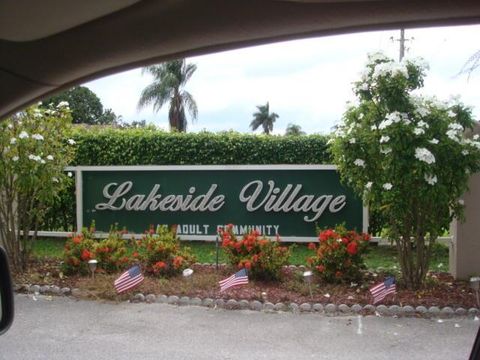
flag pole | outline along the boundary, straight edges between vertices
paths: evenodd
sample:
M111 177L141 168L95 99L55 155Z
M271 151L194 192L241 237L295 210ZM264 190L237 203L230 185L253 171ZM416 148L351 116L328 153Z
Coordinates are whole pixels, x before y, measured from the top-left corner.
M219 261L219 237L217 232L216 239L216 270L218 273Z

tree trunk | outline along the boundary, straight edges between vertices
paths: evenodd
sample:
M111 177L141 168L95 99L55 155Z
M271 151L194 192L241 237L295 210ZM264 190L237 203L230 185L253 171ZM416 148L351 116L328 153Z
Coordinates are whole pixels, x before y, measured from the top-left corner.
M425 235L421 234L411 237L407 234L395 240L396 241L398 256L402 274L403 281L408 289L417 290L423 286L429 267L431 253L436 237L430 237L428 246L426 243Z

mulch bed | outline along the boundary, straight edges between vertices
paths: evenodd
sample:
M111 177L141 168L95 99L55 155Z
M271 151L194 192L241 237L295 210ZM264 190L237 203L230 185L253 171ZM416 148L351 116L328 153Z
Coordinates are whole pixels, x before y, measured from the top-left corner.
M38 259L31 262L28 272L21 274L14 274L15 283L22 284L54 285L80 289L81 297L117 301L123 301L129 299L134 293L171 295L219 299L253 300L288 303L293 302L300 304L306 302L314 303L357 304L365 305L371 303L371 297L368 289L375 284L383 280L383 274L367 272L361 284L340 284L336 285L321 283L315 278L312 283L312 296L308 285L304 282L302 274L303 270L296 268L285 268L280 282L251 281L248 285L232 288L222 293L219 290L218 281L232 274L232 270L223 266L217 271L214 266L198 265L193 266L194 273L188 280L180 276L169 279L160 279L147 276L144 282L129 294L117 295L113 287L113 282L119 276L98 273L93 281L92 277L78 276L66 276L61 273L60 265L58 260ZM436 306L465 307L463 308L477 307L475 295L466 281L455 281L449 273L434 272L429 274L425 287L417 291L413 291L399 287L396 294L388 296L382 303L386 305Z

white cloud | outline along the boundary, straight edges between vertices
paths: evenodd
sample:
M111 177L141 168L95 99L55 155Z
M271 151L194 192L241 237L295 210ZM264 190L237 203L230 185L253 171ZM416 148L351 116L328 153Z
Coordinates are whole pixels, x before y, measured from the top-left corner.
M190 58L190 62L196 63L198 68L186 87L196 99L199 110L198 122L189 125L189 131L199 131L205 129L210 131L233 130L249 132L249 124L257 106L270 102L270 110L280 115L274 127L274 133L283 133L288 123L299 124L305 132L329 132L344 112L346 101L354 99L351 89L367 59L367 53L380 50L393 57L398 57L398 42L390 41L391 37L398 38L399 31L384 31L308 39L255 47ZM479 48L477 40L480 26L457 27L406 30L406 36L409 40L407 56L423 56L430 66L422 93L438 96L442 100L453 94L460 94L464 103L471 106L480 102L480 93L474 90L480 86L480 70L473 74L469 82L465 76L455 77L467 59ZM155 115L150 107L137 112L136 105L142 89L150 83L151 77L147 75L141 76L141 70L137 69L94 81L87 84L101 99L106 108L111 108L126 121L146 120L168 128L167 107ZM479 109L475 108L473 113L480 119Z

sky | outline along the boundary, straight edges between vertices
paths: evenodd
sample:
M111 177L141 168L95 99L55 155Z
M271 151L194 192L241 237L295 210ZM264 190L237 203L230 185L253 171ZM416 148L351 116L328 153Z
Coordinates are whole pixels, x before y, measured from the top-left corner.
M346 102L355 100L352 90L352 82L357 81L366 62L368 53L382 51L388 56L398 60L400 31L377 31L371 32L314 38L246 48L190 58L186 61L197 64L197 70L185 87L196 100L199 112L197 120L193 123L189 120L188 131L228 131L251 132L249 125L257 106L270 102L270 111L277 113L279 117L274 125L274 134L283 134L289 123L298 124L307 134L318 133L327 134L340 119L346 108ZM480 25L405 30L407 57L423 57L430 66L422 93L445 99L459 94L463 103L472 107L475 118L480 120L480 68L470 76L457 75L466 62L480 47ZM110 108L125 121L143 120L168 130L168 110L167 105L156 114L151 106L138 111L137 104L142 89L154 80L149 74L142 75L139 68L103 78L84 84L97 94L106 108Z

